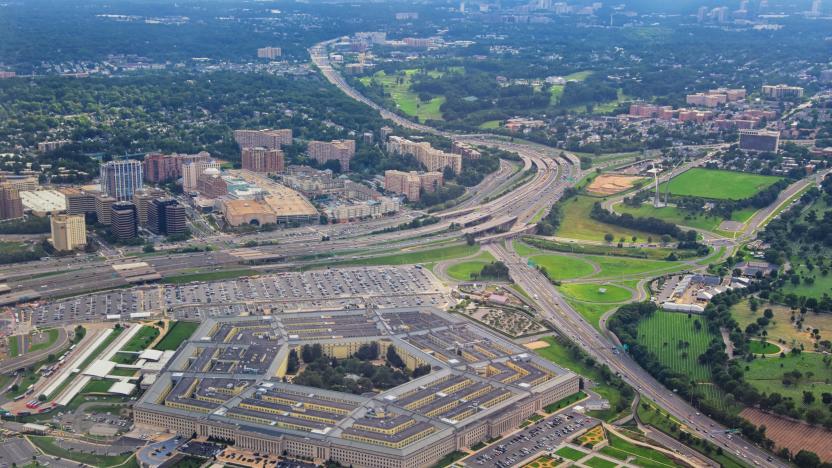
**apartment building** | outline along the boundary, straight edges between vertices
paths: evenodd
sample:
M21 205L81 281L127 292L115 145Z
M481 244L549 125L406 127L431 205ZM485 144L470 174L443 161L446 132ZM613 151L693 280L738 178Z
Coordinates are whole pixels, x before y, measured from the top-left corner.
M70 143L70 140L58 140L54 141L45 141L37 143L37 152L44 153L56 150L57 149Z
M220 162L212 161L194 161L183 164L182 168L183 190L186 192L191 192L197 190L198 180L199 176L204 173L208 169L216 169L218 172L221 168Z
M290 145L292 142L292 129L280 129L276 130L270 129L263 130L234 130L234 137L235 140L241 148L252 147L264 147L270 149L279 149L284 145Z
M416 142L397 136L389 136L387 143L386 148L389 153L405 155L412 155L430 171L442 171L447 167L459 174L462 168L462 156L458 154L447 153L443 151L433 148L429 142Z
M257 48L257 58L266 58L272 60L279 58L282 54L282 50L280 47L276 47L268 46L269 47Z
M410 202L415 202L420 200L420 194L422 190L428 193L433 192L443 185L443 176L441 172L436 171L419 173L415 171L407 172L392 170L385 171L384 185L385 191L404 195Z
M144 177L148 181L158 183L168 182L182 177L184 165L196 162L202 162L211 161L211 155L204 151L196 154L180 154L174 153L170 154L154 153L146 154L143 164Z
M243 147L241 153L242 169L254 172L271 173L284 171L284 153L279 149L270 149L263 147Z
M790 86L783 84L777 85L762 85L762 94L766 97L774 99L780 99L794 97L803 97L804 91L803 87Z
M5 185L0 185L0 219L11 219L23 217L23 203L19 191L15 188Z
M349 172L350 168L350 161L355 154L356 149L355 140L333 140L330 142L318 141L314 140L309 142L308 147L308 153L311 158L322 164L332 160L339 161L342 172Z

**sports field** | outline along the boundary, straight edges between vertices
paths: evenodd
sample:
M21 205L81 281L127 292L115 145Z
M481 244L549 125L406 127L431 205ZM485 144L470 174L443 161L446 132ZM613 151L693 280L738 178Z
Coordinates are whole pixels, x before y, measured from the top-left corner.
M670 194L681 196L690 196L714 199L738 200L748 198L778 181L779 177L761 175L731 171L699 168L693 168L673 178L670 182ZM659 188L663 191L664 184Z

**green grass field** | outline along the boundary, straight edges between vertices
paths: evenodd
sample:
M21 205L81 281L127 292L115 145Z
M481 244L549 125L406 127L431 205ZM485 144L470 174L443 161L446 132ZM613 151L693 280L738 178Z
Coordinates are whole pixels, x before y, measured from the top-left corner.
M615 468L618 464L599 457L593 457L588 460L582 463L587 466L593 468Z
M624 246L620 248L614 245L581 244L573 242L559 242L537 237L525 236L523 241L514 241L515 249L521 256L527 256L532 252L539 254L551 251L580 254L642 258L646 259L661 260L667 258L675 249L658 247L654 248L644 248ZM680 255L679 251L675 252Z
M15 357L20 355L20 338L16 335L14 336L9 336L7 339L8 349L8 353L9 357Z
M785 397L790 397L794 400L797 407L824 409L825 405L821 401L821 393L826 392L832 393L832 370L822 362L823 354L804 352L798 355L787 354L784 358L776 357L758 358L750 362L744 363L745 379L752 385L762 392L770 393L776 392ZM801 379L789 386L783 384L783 373L798 370L802 375ZM815 398L814 403L805 406L803 402L803 391L811 391Z
M494 257L488 252L483 252L474 259L454 264L448 267L446 271L451 278L461 281L467 281L475 279L475 275L478 275L484 266L494 261Z
M66 449L59 446L54 438L46 436L26 436L30 441L47 455L54 456L97 467L109 467L123 464L134 455L132 451L126 453L122 455L113 456L93 454Z
M608 433L609 446L601 450L601 452L614 458L623 460L630 456L637 457L633 464L646 467L674 467L678 465L670 458L657 450L630 443L612 433Z
M534 265L546 268L549 277L555 280L563 280L584 277L592 275L594 271L592 264L579 258L562 255L549 254L547 255L536 255L527 259Z
M794 269L801 277L811 277L815 279L811 285L802 280L797 286L788 281L781 289L784 294L788 294L792 293L801 296L812 297L820 300L824 294L829 294L832 289L832 275L823 276L817 267L813 272L809 271L804 264L797 264L793 263Z
M612 421L617 419L624 415L629 413L629 409L619 413L615 411L616 406L622 399L621 395L618 389L603 383L600 371L596 367L588 365L583 359L575 358L567 347L561 344L553 337L548 336L540 339L550 345L548 347L535 350L541 357L594 381L598 384L592 389L597 393L610 402L611 409L607 410L590 412L590 415L606 421Z
M142 326L140 330L118 351L130 352L139 352L147 348L149 345L160 333L158 329L152 326ZM113 361L120 364L131 364L136 361L137 355L118 352L110 359Z
M699 364L697 359L707 348L713 336L708 332L704 318L695 316L688 318L687 314L658 311L649 318L640 322L638 327L639 341L657 356L661 362L675 371L683 373L700 382L709 381L710 377L710 369L706 366ZM695 331L694 320L699 320L702 326L701 330ZM679 347L679 341L691 343L688 347Z
M729 171L698 168L693 168L675 177L670 182L670 191L672 195L700 197L704 198L738 200L748 198L778 181L779 177Z
M563 211L563 219L556 234L559 237L581 240L587 240L604 242L605 233L613 234L616 244L621 237L626 240L625 244L630 242L632 236L636 236L638 242L645 242L649 236L657 240L660 236L599 222L591 218L589 214L594 204L602 200L596 198L580 195L562 203Z
M555 451L555 454L566 459L576 461L582 458L588 454L584 452L571 447L565 446Z
M720 216L692 215L672 206L659 208L654 207L649 203L645 203L638 207L634 207L620 203L614 206L614 211L620 214L629 213L636 217L654 217L674 224L712 231L716 229L723 220Z
M584 283L567 283L561 285L558 289L564 294L579 301L595 303L618 303L627 301L632 298L632 293L628 290L619 286L608 284Z
M489 120L478 125L478 128L485 129L496 129L500 127L500 120Z
M749 352L756 354L770 354L779 353L780 349L779 347L769 342L764 342L760 340L749 340Z
M42 330L46 335L46 340L39 343L34 343L29 346L28 352L33 352L38 351L49 348L51 346L57 341L59 333L58 329L53 328L53 329Z
M429 120L442 120L442 114L439 107L445 102L446 98L442 96L433 98L426 102L421 101L418 95L410 90L411 86L412 76L419 70L413 69L407 69L393 75L387 75L383 70L376 73L371 77L364 77L359 80L364 84L368 85L372 82L380 84L389 95L398 108L407 115L418 118L422 122Z
M190 338L199 326L198 322L177 321L172 324L162 339L154 347L154 349L163 351L174 350L178 348L181 344L181 343Z
M594 276L594 278L617 278L627 276L639 275L650 272L665 272L676 271L684 268L685 264L681 262L639 259L622 257L600 256L586 256L585 259L595 263L601 268L601 272Z
M566 301L589 323L594 327L600 331L600 318L609 310L618 306L611 304L589 303L578 301L568 296L565 296Z

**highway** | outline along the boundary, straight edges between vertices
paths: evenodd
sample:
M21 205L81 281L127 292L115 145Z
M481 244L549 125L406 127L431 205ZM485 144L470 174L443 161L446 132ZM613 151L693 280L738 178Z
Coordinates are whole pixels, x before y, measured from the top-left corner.
M768 461L770 454L737 436L732 436L725 433L726 428L705 415L699 414L696 409L659 383L626 354L621 352L567 303L549 281L540 273L526 264L519 256L496 243L489 243L485 247L497 259L508 265L513 280L538 300L541 314L555 325L561 333L575 341L578 345L598 361L605 364L639 392L652 400L666 411L686 424L694 435L707 438L714 443L728 449L746 462L761 466L786 467L778 460ZM313 61L328 80L349 96L379 111L383 116L404 127L457 139L465 139L410 121L379 106L350 86L330 65L326 54L329 41L315 46L310 51ZM465 138L471 142L507 148L524 147L524 153L539 152L539 148L504 142L492 137L478 135ZM551 187L552 193L538 191L528 194L533 197L545 198L548 204L559 199L568 183L565 176L562 183ZM518 204L509 208L509 213L521 216L516 227L511 231L519 231L525 218L537 204ZM580 167L571 157L559 162L568 166L569 177L580 178ZM534 187L541 183L539 177L526 186ZM493 209L498 207L485 205L484 209Z

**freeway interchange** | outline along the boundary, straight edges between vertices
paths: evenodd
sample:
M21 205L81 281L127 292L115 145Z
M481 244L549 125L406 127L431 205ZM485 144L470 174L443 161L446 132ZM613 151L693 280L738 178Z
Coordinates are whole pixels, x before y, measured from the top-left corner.
M455 207L432 215L441 219L437 223L413 229L378 233L373 233L406 222L414 217L410 214L344 225L310 226L244 236L243 241L277 241L277 244L246 247L246 251L285 259L279 264L268 264L254 267L263 270L301 266L323 256L332 263L347 254L357 258L375 256L398 249L409 249L458 240L465 230L452 229L454 225L468 219L510 219L514 223L508 231L483 237L479 240L493 256L507 265L515 282L536 299L541 315L597 361L604 364L637 390L687 425L693 433L727 449L749 464L780 467L786 465L770 457L768 453L736 436L728 435L725 428L697 410L659 383L627 355L618 351L613 340L597 330L566 302L546 277L525 263L511 248L511 239L534 229L533 219L560 199L565 189L583 176L577 157L552 148L530 143L509 141L494 135L457 135L419 124L380 107L353 88L329 65L326 53L327 43L321 43L310 49L312 60L326 78L350 97L366 104L397 125L419 131L436 134L475 145L486 145L517 153L523 161L523 169L537 168L535 175L510 190L506 190L524 174L503 163L497 174L473 189L469 198ZM31 263L22 272L19 265L0 268L0 274L14 291L31 291L37 296L47 297L66 296L88 291L125 286L113 274L113 266L130 262L145 261L163 277L172 276L197 269L241 264L240 247L229 235L221 234L201 238L217 247L213 251L193 253L165 253L139 258L124 257L125 251L101 258L90 256L52 259ZM755 230L801 187L789 191L754 224ZM181 248L187 244L170 244L169 249ZM740 238L745 239L752 232L747 232Z
M610 369L636 389L695 431L695 435L707 438L742 458L746 462L761 466L774 466L781 467L786 465L770 457L768 453L736 436L726 433L727 429L705 415L700 414L696 409L659 383L626 354L618 352L613 342L599 332L565 301L547 278L529 266L510 249L502 246L498 243L487 243L486 248L497 259L507 264L512 277L523 289L536 298L541 312L564 335L575 341L581 348L598 361L608 365ZM347 83L330 65L326 53L327 43L321 43L310 49L311 59L329 81L351 97L379 111L383 116L399 125L416 130L440 134L447 137L484 145L490 144L512 150L540 151L539 145L530 145L504 142L491 136L465 137L448 134L414 122L383 108L361 94ZM528 209L521 198L526 195L544 199L550 203L557 201L569 184L568 180L575 180L581 177L580 166L573 156L561 159L560 163L568 176L563 177L560 184L544 184L541 191L525 191L507 195L512 203L509 213L523 212L515 228L505 235L492 237L492 240L512 237L523 229L523 222L529 222ZM546 178L545 172L529 184L540 186L540 180ZM766 210L769 215L777 207ZM758 222L753 229L760 227Z

